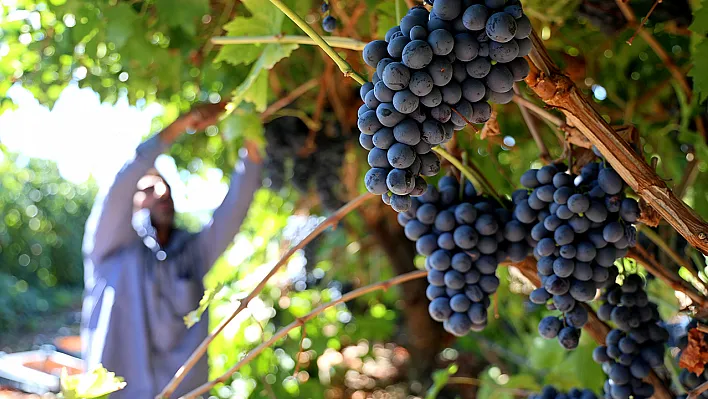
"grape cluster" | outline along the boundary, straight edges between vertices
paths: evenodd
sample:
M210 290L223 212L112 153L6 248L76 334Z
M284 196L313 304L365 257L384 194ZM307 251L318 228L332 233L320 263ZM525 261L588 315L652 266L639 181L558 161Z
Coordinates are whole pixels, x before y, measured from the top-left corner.
M325 130L316 133L314 146L317 150L310 154L300 154L308 139L309 129L298 117L284 116L273 120L265 124L266 154L264 165L265 175L268 181L266 185L275 191L280 190L288 180L295 189L302 193L308 193L312 188L316 192L324 209L331 212L337 209L345 203L340 196L342 191L340 178L338 173L345 155L346 145L346 138L332 126L327 126Z
M553 386L548 385L543 387L540 393L534 394L529 395L528 399L597 399L597 397L591 390L587 389L581 390L577 388L572 388L566 393L560 392Z
M383 40L376 40L367 44L363 51L364 62L375 69L372 81L362 86L360 94L364 103L359 109L360 144L369 151L368 159L371 169L364 179L369 192L379 195L399 213L411 208L411 197L422 195L427 185L422 176L435 176L440 170L440 161L431 148L449 141L457 130L461 130L468 123L484 123L491 117L491 107L488 102L507 103L513 98L513 82L522 80L529 72L529 65L523 57L531 50L531 25L517 0L487 0L483 5L467 0L436 0L430 12L421 5L410 9L397 26L390 29Z
M663 365L666 341L670 338L668 332L659 325L660 316L656 305L649 300L644 288L644 283L640 275L628 275L622 285L613 284L604 291L602 298L606 301L598 312L598 317L605 321L613 321L617 327L609 332L606 338L606 345L597 347L593 353L593 359L602 365L603 371L609 376L604 385L605 397L609 399L648 398L654 394L653 385L642 381L650 374L652 368Z
M330 12L330 6L328 1L324 1L321 5L321 12L323 17L322 22L322 26L324 31L332 33L336 28L337 21L335 17L332 16Z
M522 174L521 183L527 190L515 192L513 198L515 202L514 213L515 218L528 226L533 225L529 231L532 240L537 242L533 252L537 261L537 269L542 285L531 293L530 300L537 304L544 304L563 313L564 319L550 316L542 320L539 326L539 333L546 338L557 338L565 349L574 349L578 345L581 327L588 321L588 312L580 304L594 299L597 289L611 284L617 276L617 270L613 265L616 260L626 255L628 247L634 245L636 238L636 229L632 224L639 218L639 208L636 200L623 196L624 182L612 168L597 162L584 165L579 176L565 172L565 166L547 165L538 170L532 169Z
M467 182L460 195L460 184L452 177L446 176L440 179L437 190L432 184L423 195L414 199L409 210L398 215L398 219L408 238L416 242L416 251L426 257L425 267L428 271L428 286L426 295L430 301L429 312L433 319L443 323L444 329L457 336L462 336L471 331L481 331L487 325L487 309L490 303L489 296L495 293L501 281L495 275L498 263L507 259L506 244L502 227L511 220L511 213L493 200L478 194L472 184Z
M682 369L679 375L679 381L685 390L689 391L708 381L708 368L704 368L700 374L696 374L686 369ZM678 347L682 351L676 356L679 358L688 344L688 339L687 335L683 335L679 341ZM699 319L692 319L686 327L686 334L689 331L698 327ZM708 399L708 390L697 397L701 399ZM708 345L708 335L702 334L702 340ZM688 396L683 395L678 398L684 399Z

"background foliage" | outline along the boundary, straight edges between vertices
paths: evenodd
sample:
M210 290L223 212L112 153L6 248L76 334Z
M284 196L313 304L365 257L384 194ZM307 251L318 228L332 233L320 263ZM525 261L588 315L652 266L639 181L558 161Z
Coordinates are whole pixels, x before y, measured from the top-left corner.
M94 90L109 104L124 96L138 108L159 101L166 113L152 125L155 132L197 102L229 100L231 113L220 125L184 138L170 150L180 168L197 174L214 167L230 171L243 137L262 139L263 121L286 113L338 123L345 130L352 128L359 102L356 84L344 78L317 47L278 43L217 46L208 41L213 36L261 36L302 34L267 0L181 0L178 5L168 0L17 0L3 5L0 15L0 112L14 106L5 93L15 83L29 89L41 103L51 106L63 88L74 84ZM457 362L459 375L479 378L479 388L447 386L439 397L511 397L509 388L537 389L545 383L601 389L601 369L589 360L594 344L584 333L580 348L570 354L536 336L536 325L546 310L530 305L523 294L531 288L513 269L500 269L502 285L494 305L499 314L484 332L453 341L425 317L427 304L420 286L412 283L332 308L308 324L304 341L299 329L244 368L216 392L219 397L356 397L376 391L397 397L422 396L431 384L432 371ZM661 3L644 29L650 31L681 71L689 74L694 95L690 99L673 78L666 64L641 37L626 43L633 33L614 0L525 0L523 6L551 54L612 125L634 124L641 134L641 146L647 159L658 158L657 171L673 187L687 187L682 198L706 219L708 215L708 148L695 119L706 117L706 107L698 102L708 95L708 81L701 72L708 61L708 6L683 0ZM210 349L213 375L218 375L281 326L353 288L422 267L422 260L397 256L394 249L408 246L390 211L373 201L297 256ZM73 187L57 180L56 172L33 160L26 166L8 154L2 167L0 258L7 286L17 291L80 283L79 237L94 189L90 186ZM243 298L290 244L303 236L320 213L316 198L286 187L278 192L259 190L235 249L220 260L206 281L210 288L220 287L211 308L211 323L215 324ZM538 150L516 105L497 106L499 134L482 137L468 130L459 133L457 146L474 160L500 192L509 194L526 168L539 165ZM394 0L331 0L332 13L340 21L334 35L365 41L381 37L412 1ZM360 177L367 167L354 139L340 170L348 199L363 191ZM665 226L659 227L659 234L685 257L705 283L704 259ZM287 0L288 4L320 33L320 3L310 0ZM651 282L652 297L661 301L665 317L675 316L679 303L671 290L660 282ZM562 156L564 145L562 132L535 120L554 158ZM313 78L318 80L317 90L307 90L290 107L274 109L270 106ZM354 50L340 52L357 71L369 73ZM630 4L641 19L654 1L636 0ZM666 266L674 263L646 239L642 243ZM17 294L0 310L21 308ZM32 199L35 191L50 193L56 187L55 194ZM37 224L45 235L26 230ZM32 256L35 243L42 252Z

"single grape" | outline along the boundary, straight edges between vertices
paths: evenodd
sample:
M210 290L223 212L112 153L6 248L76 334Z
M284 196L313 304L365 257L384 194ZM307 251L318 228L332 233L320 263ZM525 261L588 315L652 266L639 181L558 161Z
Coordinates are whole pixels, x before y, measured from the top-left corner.
M362 147L368 150L371 150L374 146L372 138L372 136L367 134L361 133L359 137L359 142Z
M565 327L558 332L558 338L559 342L564 349L570 350L577 348L579 342L580 334L580 330L573 327Z
M410 81L410 75L411 77L410 69L400 62L393 62L384 67L384 73L381 77L386 86L392 90L402 90L406 88Z
M434 121L424 121L422 128L422 139L426 142L431 145L436 145L441 144L444 140L444 136L445 134L444 129L441 123Z
M454 40L455 42L453 51L457 60L465 62L471 61L477 57L479 50L479 44L473 35L466 33L460 33L454 36Z
M441 104L443 100L442 93L438 87L434 87L429 94L425 96L420 99L420 103L429 108L435 107Z
M336 29L337 21L333 16L329 15L324 18L323 17L322 24L323 30L327 32L332 32Z
M555 338L558 334L562 327L562 322L559 318L552 316L547 316L541 320L538 326L538 330L540 335L545 338L550 339Z
M429 306L429 313L434 320L441 322L447 320L451 316L453 312L450 306L449 300L444 297L439 297L432 300Z
M471 226L467 225L463 225L456 228L453 234L454 240L457 246L463 249L471 249L478 243L479 237L477 233Z
M414 94L409 90L403 90L395 93L393 100L393 105L395 109L399 112L403 114L410 114L418 108L419 104L419 97Z
M452 115L452 111L450 107L446 104L441 104L431 109L430 112L431 117L439 122L444 123L449 121ZM443 129L443 138L444 136L444 126Z
M466 70L469 76L473 78L481 79L487 76L490 71L492 66L489 60L485 57L478 57L466 64Z
M387 169L391 167L387 158L387 151L376 148L373 148L368 154L368 161L369 165L373 168L382 168Z
M472 322L466 314L462 313L454 313L444 324L447 331L454 335L459 337L463 336L471 330L472 326ZM442 0L437 0L436 2Z
M472 116L469 120L473 123L484 123L488 121L491 117L492 109L490 105L486 102L477 102L472 104L473 111Z
M525 39L529 37L532 30L532 26L529 19L524 14L520 18L516 19L516 23L517 27L516 32L514 36L515 39Z
M379 102L384 102L388 103L392 102L395 92L387 87L383 81L380 81L376 83L373 91L374 95Z
M415 152L411 146L401 143L397 143L392 145L386 153L388 163L392 166L396 168L403 169L407 168L412 165L414 161L416 156ZM375 147L370 153L377 150ZM395 128L394 130L394 136L395 134Z
M401 113L396 110L392 103L382 103L376 108L376 112L375 112L378 123L375 127L379 127L375 130L377 131L382 126L391 127L395 126L404 119L405 119L405 115Z
M387 127L383 127L376 132L372 137L372 144L376 147L381 149L386 150L392 146L396 141L393 134L393 130Z
M459 102L462 97L462 90L460 85L456 82L451 82L446 85L440 89L442 96L443 102L453 106Z
M435 29L428 35L427 40L429 44L432 49L433 54L438 55L446 55L452 52L454 45L454 37L448 30L444 29Z
M397 212L405 212L409 210L412 204L412 198L408 195L399 195L393 194L391 197L391 207Z
M417 71L412 74L409 85L409 90L417 96L422 97L428 95L433 89L434 85L433 80L427 72L423 71Z
M399 195L405 195L411 192L415 186L413 174L409 171L405 169L392 169L388 174L386 179L386 183L389 190L393 193Z
M432 152L427 152L429 153L419 155L422 163L420 173L424 176L434 176L438 174L440 170L440 161L436 154Z
M432 77L433 81L436 86L444 86L448 84L452 79L453 73L453 69L452 64L443 58L439 57L435 57L431 63L427 67L427 71L430 75Z
M621 178L617 172L610 168L604 168L599 171L598 177L598 181L601 188L608 194L613 195L618 193L622 190L624 183Z
M480 4L476 4L468 7L464 12L462 17L462 21L464 25L468 30L473 31L477 31L485 29L488 16L488 8Z
M499 93L508 92L506 91L512 90L514 81L513 76L507 67L501 64L497 64L492 66L490 71L485 78L486 85L492 90Z
M382 40L374 40L366 45L362 53L363 59L365 63L373 68L375 68L380 60L384 58L388 57L388 53L387 49L388 43Z
M517 29L517 24L515 19L509 14L502 12L498 12L491 15L487 21L485 27L487 35L494 41L505 43L511 41L515 36Z
M619 212L622 219L627 222L631 223L635 223L639 219L641 212L638 205L637 201L631 198L625 198L621 203Z
M410 35L409 35L411 40L426 40L428 33L426 28L422 26L414 26L410 31Z
M504 63L508 63L518 58L519 51L519 47L515 40L513 39L505 43L502 43L494 41L491 42L489 46L489 57L493 60L497 62ZM514 81L521 80L514 77Z
M437 17L444 20L449 21L453 20L459 16L462 10L462 2L458 0L436 0L433 4L433 11Z
M524 38L520 39L516 36L517 43L519 47L519 57L525 57L529 55L532 49L532 43L530 39L528 38Z
M433 60L433 51L430 45L425 40L413 40L405 46L405 47L402 51L402 63L412 69L421 69L427 66Z

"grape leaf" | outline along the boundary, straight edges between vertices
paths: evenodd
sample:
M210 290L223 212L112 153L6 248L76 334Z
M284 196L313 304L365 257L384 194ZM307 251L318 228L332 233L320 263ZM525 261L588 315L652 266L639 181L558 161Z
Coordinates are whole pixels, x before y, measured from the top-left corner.
M273 67L278 61L289 56L292 51L299 47L297 44L269 44L264 47L264 51L253 65L248 75L242 83L233 91L231 102L235 108L243 101L252 102L255 106L257 111L261 112L264 111L267 105L267 71Z
M698 101L701 102L708 97L708 75L700 71L705 71L708 67L708 40L704 40L695 46L691 56L691 59L693 66L688 75L693 78L694 93L698 96Z
M246 0L242 2L251 13L252 17L237 17L223 27L229 36L263 36L280 34L282 25L285 15L267 0ZM261 53L264 52L266 47L274 45L250 44L238 45L227 45L223 46L216 57L215 62L224 61L234 65L249 64L256 61Z
M124 389L126 385L122 378L115 376L115 373L108 371L100 365L97 368L88 373L77 375L68 375L66 369L62 369L61 384L61 391L63 399L107 399L109 394Z
M693 32L703 36L704 35L708 34L708 2L702 0L700 8L694 9L693 16L693 22L688 28Z
M128 40L134 33L134 28L137 24L139 17L129 4L125 3L119 3L111 7L106 7L103 11L106 22L106 27L105 34L107 40L114 43L117 49L123 47Z
M156 0L155 5L157 9L158 15L169 27L179 27L187 33L193 36L196 34L196 24L201 18L201 17L209 12L209 4L208 0L181 0L177 6L173 0Z

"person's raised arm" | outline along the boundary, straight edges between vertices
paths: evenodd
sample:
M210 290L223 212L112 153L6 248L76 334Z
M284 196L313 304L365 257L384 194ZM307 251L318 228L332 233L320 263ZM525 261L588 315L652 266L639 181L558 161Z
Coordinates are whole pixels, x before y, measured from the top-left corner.
M228 247L232 242L248 212L255 192L261 185L261 165L262 161L256 145L248 141L244 149L247 153L237 164L232 174L228 192L222 203L215 211L209 223L199 234L198 243L204 258L203 264L205 269L200 271L202 276L206 274L214 263Z
M106 192L98 196L86 225L86 231L84 236L83 249L84 255L96 263L128 243L137 236L132 226L133 200L138 182L154 164L157 157L162 152L188 129L200 130L214 123L223 109L223 104L207 104L193 108L189 113L179 117L176 121L160 132L142 143L138 146L132 159L125 163Z

